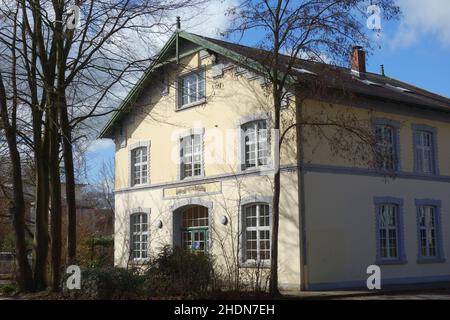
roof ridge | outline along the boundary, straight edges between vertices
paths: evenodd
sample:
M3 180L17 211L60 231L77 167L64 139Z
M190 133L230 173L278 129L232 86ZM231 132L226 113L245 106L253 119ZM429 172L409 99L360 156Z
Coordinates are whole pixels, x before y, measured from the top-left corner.
M382 77L394 82L396 82L400 85L404 86L409 87L411 91L418 91L415 93L427 96L428 94L428 98L432 98L445 103L450 103L450 98L438 93L433 92L423 88L418 87L414 85L392 77L386 76L373 72L368 72L370 71L361 74L380 78ZM221 42L228 45L237 46L253 50L258 50L266 52L270 54L270 51L264 49L238 43L228 41L221 39L217 39L189 32L185 32L195 36L200 37L208 41L217 42ZM336 68L340 70L349 72L351 75L351 68L335 64L331 64L324 62L317 61L300 58L295 58L300 62L311 63L319 66ZM291 58L291 56L284 54L280 54L287 58ZM384 83L387 84L388 82Z

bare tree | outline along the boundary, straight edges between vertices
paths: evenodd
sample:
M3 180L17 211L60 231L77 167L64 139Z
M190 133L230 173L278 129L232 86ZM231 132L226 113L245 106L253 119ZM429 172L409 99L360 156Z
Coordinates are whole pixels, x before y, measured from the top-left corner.
M16 65L17 57L16 47L17 23L14 22L8 33L12 39L11 54L11 68L10 72L12 80L10 84L11 91L7 91L4 80L3 75L4 70L0 70L0 114L3 128L8 146L12 169L13 197L9 209L13 218L13 225L15 233L15 252L17 271L16 278L21 288L28 290L33 290L33 281L31 269L27 259L25 236L25 204L23 188L21 160L17 139L17 123L18 97L16 73L17 73ZM16 21L18 14L18 9L10 12Z
M68 209L68 251L67 261L73 262L76 258L75 174L73 144L93 133L93 120L115 111L121 97L118 93L131 86L152 60L155 47L160 44L159 36L171 31L177 10L202 5L204 0L138 0L88 0L84 1L42 0L0 0L0 7L0 36L1 64L8 67L8 72L2 70L0 98L1 104L3 129L7 137L15 174L14 184L16 196L14 206L17 225L16 236L17 251L23 252L22 200L23 192L21 185L20 149L17 145L17 135L24 148L32 152L35 161L36 189L36 226L34 252L34 277L38 290L46 287L46 265L49 241L48 228L48 210L51 210L51 258L53 290L59 290L60 271L62 262L61 249L61 167L63 163ZM21 257L19 265L21 288L27 290L32 289L32 279L27 260ZM74 4L79 8L83 17L76 28L76 9L68 10ZM24 117L17 117L17 110L24 111ZM138 46L129 40L139 41Z
M288 130L295 128L298 132L297 139L300 148L300 139L304 139L300 133L303 126L313 126L319 129L323 126L333 126L351 134L356 134L362 142L372 144L373 140L369 132L357 128L338 119L306 119L301 111L302 100L312 96L310 82L304 81L309 75L300 75L294 68L301 66L300 57L323 62L325 56L333 63L347 62L349 49L353 44L361 44L370 50L371 46L369 37L365 31L366 12L368 3L363 0L303 0L299 1L281 0L244 0L228 13L234 16L234 23L227 34L237 33L242 36L251 31L257 30L261 36L256 46L261 49L259 59L262 63L262 67L271 87L271 97L273 101L274 130L282 130L281 115L282 104L288 92L294 92L296 96L297 111L296 122L280 133L278 153ZM274 175L273 218L272 223L271 268L270 290L273 295L279 294L278 287L278 237L279 215L280 185L280 173L278 170ZM390 19L398 17L399 9L392 0L379 0L377 4L381 7L385 19ZM320 86L326 79L316 81L314 92L328 85ZM302 92L309 91L311 96ZM299 97L298 92L302 93Z

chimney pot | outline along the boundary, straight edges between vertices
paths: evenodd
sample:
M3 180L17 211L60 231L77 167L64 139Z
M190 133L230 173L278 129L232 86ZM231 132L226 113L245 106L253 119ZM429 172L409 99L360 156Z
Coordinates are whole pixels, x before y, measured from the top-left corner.
M365 73L366 71L366 53L361 46L355 46L352 48L351 63L351 69L357 72L361 73Z

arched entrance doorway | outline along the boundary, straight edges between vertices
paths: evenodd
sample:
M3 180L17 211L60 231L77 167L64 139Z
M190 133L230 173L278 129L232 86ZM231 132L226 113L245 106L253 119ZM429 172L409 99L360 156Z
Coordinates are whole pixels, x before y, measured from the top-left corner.
M173 235L174 241L174 245L193 252L197 254L204 254L208 251L209 237L209 215L208 208L200 205L190 205L177 209L174 213Z

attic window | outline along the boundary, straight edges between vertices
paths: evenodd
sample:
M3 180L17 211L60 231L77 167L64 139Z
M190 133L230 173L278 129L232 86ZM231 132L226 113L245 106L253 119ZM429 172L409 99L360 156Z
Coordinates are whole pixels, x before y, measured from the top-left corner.
M204 102L205 96L205 70L203 69L198 71L192 72L186 75L180 76L178 80L178 104L177 108L179 109L190 106L198 104Z

